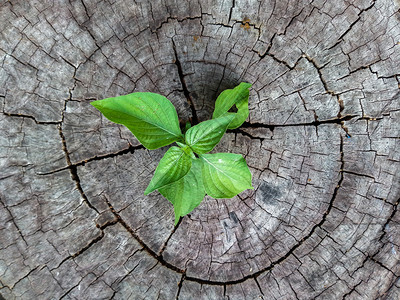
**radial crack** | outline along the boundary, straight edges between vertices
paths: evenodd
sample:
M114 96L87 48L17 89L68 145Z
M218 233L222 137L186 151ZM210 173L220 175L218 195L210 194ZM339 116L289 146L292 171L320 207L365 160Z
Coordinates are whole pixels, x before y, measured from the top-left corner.
M107 198L104 197L105 201L116 218L118 223L120 223L132 236L142 247L148 254L157 260L164 266L178 273L184 274L185 272L186 271L180 269L173 265L167 262L163 259L162 255L156 253L148 246L142 241L136 233L122 218L118 212L114 209L112 205Z
M172 40L173 49L175 56L175 66L176 64L178 70L179 78L180 79L184 94L191 109L192 115L192 125L195 125L199 123L199 122L196 111L193 101L191 97L185 81L181 63L178 57L178 56L175 43L173 39Z
M78 162L69 164L65 167L43 173L37 173L37 175L48 175L52 174L68 169L75 168L79 166L83 166L88 163L93 161L97 161L109 158L111 158L123 155L130 153L132 154L137 150L141 149L145 149L144 145L139 144L141 145L133 146L131 145L127 148L114 153L110 153L102 155L95 156Z
M66 143L65 137L62 130L61 123L59 126L59 134L61 138L62 142L62 147L65 154L66 160L70 170L71 178L75 181L76 185L76 186L82 197L84 201L89 207L97 212L97 214L100 214L98 210L91 204L83 190L81 186L79 177L77 171L77 166L72 164L70 158Z
M183 283L183 282L185 279L185 274L182 274L182 276L180 282L178 284L178 289L177 294L175 299L178 300L179 298L179 297Z
M228 21L228 25L230 23L232 15L233 10L235 6L235 0L232 0L232 5L230 9Z
M10 117L18 117L32 119L36 124L43 125L58 125L62 123L59 121L37 121L35 117L33 116L28 115L24 114L16 113L10 113L3 111L3 114Z
M76 257L80 255L84 252L90 248L95 244L101 240L102 240L105 235L103 230L101 230L101 232L99 236L98 236L81 249L75 253L66 257L59 263L57 267L56 267L49 271L51 271L57 269L68 260ZM106 226L102 227L105 228ZM111 224L110 222L109 224Z
M266 128L272 130L273 130L278 127L289 127L310 126L318 126L324 124L337 124L341 125L343 121L348 121L358 116L356 115L348 115L343 117L325 120L309 122L307 123L283 124L266 124L255 122L249 123L251 122L244 122L241 126L241 128ZM230 131L235 133L235 130Z
M362 10L358 13L358 16L356 20L351 24L350 25L348 29L338 38L334 45L333 45L326 50L330 50L332 49L336 46L343 41L343 39L352 29L356 24L360 21L362 13L371 9L375 4L376 0L373 0L372 4L368 7Z
M165 250L169 241L170 240L172 236L178 228L182 221L182 218L180 218L178 222L175 226L171 233L165 242L160 251L160 256L162 256L162 254Z
M15 221L14 217L8 206L4 205L6 204L2 202L1 198L0 197L0 202L3 206L8 212L11 218L12 223L13 223L22 239L27 247L28 245L28 244L25 239L25 238L16 222Z

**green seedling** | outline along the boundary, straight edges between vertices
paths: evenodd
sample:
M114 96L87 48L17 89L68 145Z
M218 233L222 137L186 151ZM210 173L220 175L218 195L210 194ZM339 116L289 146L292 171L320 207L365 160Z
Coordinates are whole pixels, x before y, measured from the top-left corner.
M242 125L249 115L248 104L250 83L240 83L237 87L223 91L216 100L213 116L211 120L204 121L192 127L188 123L184 135L181 131L177 113L172 103L162 95L146 92L138 92L126 95L91 102L106 118L113 122L125 125L134 135L145 148L152 150L174 143L178 145L170 147L160 161L151 180L144 193L146 195L157 190L174 205L175 225L178 223L179 219L194 210L201 202L206 194L214 198L231 198L247 189L252 189L252 177L245 160L240 154L226 153L218 153L208 154L219 142L227 129L235 129ZM237 112L228 112L234 105Z

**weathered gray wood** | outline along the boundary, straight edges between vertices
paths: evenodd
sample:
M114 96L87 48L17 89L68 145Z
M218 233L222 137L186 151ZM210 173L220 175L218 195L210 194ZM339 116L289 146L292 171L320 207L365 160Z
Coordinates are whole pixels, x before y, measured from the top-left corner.
M398 211L400 196L400 4L398 0L319 1L225 0L171 1L113 1L2 1L0 7L0 298L11 299L398 299L400 294L400 215ZM254 189L229 200L207 198L174 229L172 205L157 193L144 197L143 192L166 148L150 151L144 149L125 127L110 123L88 103L93 100L139 91L158 92L168 97L176 107L181 121L203 121L211 116L216 97L223 89L233 87L243 80L252 83L249 120L241 128L228 133L214 151L238 152L245 156L252 173Z

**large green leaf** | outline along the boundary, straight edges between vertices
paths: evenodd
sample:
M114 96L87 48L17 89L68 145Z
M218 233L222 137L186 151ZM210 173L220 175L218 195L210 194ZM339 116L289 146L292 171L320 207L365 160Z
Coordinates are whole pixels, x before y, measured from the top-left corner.
M184 139L180 130L178 118L176 111L172 103L165 97L154 93L144 92L139 92L126 95L90 102L95 107L108 119L116 123L125 125L147 149L156 149L176 141Z
M205 190L207 194L214 198L230 198L247 189L253 189L251 182L252 177L245 160L241 155L230 153L218 153L214 154L204 154L200 156L202 160L202 174Z
M201 175L201 163L200 159L196 159L192 161L192 166L190 170L184 177L177 181L173 183L158 189L159 192L172 203L174 207L175 219L175 225L177 224L181 216L183 217L192 211L200 204L204 197L205 193L202 176Z
M206 153L212 150L218 143L222 137L226 130L229 124L235 116L234 114L229 114L222 117L218 118L212 120L204 121L190 128L186 133L185 138L186 142L195 153L201 154Z
M173 146L168 150L160 161L156 169L153 177L145 191L144 195L146 195L157 189L174 182L180 179L188 173L191 167L192 161L191 157L182 149L178 147Z
M248 83L243 82L233 89L228 89L222 92L218 97L216 101L213 115L213 119L220 117L228 113L232 106L236 104L237 111L234 120L229 124L228 129L234 129L240 127L247 118L249 114L248 103L249 93L249 89L252 85Z

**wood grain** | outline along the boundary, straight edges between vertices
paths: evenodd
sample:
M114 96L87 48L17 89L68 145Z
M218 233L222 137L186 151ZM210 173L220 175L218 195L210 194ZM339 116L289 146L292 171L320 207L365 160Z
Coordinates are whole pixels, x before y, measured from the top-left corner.
M400 297L400 214L398 208L400 193L400 5L397 0L315 1L232 0L162 1L113 1L2 1L0 7L0 299L378 299L396 299ZM253 176L254 190L244 192L232 199L205 199L199 207L174 227L173 206L157 192L145 197L144 191L166 147L153 151L146 151L125 127L111 123L90 105L90 101L138 91L156 92L165 95L176 107L181 122L198 122L211 118L215 99L222 90L233 87L243 81L251 83L248 120L238 129L228 131L214 151L239 153L245 156Z

